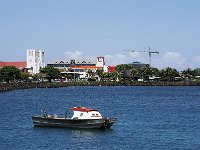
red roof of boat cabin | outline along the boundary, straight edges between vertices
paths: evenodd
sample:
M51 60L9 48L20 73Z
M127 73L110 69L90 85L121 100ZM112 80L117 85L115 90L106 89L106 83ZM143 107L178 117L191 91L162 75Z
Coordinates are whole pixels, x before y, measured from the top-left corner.
M88 112L91 111L97 111L97 110L83 107L74 107L72 108L71 109L71 110L76 111Z

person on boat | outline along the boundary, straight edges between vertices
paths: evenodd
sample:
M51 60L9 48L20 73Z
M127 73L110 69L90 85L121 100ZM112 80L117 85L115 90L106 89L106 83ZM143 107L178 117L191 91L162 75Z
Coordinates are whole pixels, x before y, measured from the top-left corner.
M47 116L48 116L46 110L45 109L43 111L45 119Z

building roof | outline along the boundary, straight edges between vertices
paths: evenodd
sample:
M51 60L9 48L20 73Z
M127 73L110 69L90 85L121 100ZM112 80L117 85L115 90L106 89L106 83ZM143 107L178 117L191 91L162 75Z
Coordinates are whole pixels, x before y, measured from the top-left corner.
M111 73L115 71L116 71L116 66L108 66L108 72Z
M73 60L75 64L96 64L96 61L87 59L72 59L70 60L58 60L50 62L49 64L70 64Z
M26 61L14 62L6 62L0 61L0 67L10 66L14 66L19 69L22 69L26 67Z
M136 65L139 64L139 65L144 64L144 63L136 61L128 64L132 65Z
M102 67L92 66L74 66L69 68L73 69L102 69Z

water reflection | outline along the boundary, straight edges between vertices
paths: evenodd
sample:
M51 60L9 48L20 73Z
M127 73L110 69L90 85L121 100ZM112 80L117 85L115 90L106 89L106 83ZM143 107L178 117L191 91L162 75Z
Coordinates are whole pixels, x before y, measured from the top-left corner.
M103 136L104 136L108 134L114 130L110 129L103 130L99 129L84 129L86 130L82 129L83 130L75 129L77 130L73 129L75 130L71 130L71 133L72 135L75 139L80 141L81 142L87 142L91 141L89 142L96 140L97 138L98 137L102 135Z

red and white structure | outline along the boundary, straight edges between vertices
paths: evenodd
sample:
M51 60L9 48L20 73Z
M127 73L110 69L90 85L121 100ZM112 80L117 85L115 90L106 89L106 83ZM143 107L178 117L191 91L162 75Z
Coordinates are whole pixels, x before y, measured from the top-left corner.
M84 107L74 107L70 109L74 111L74 113L71 119L102 119L102 117L98 110L94 109L92 109Z

